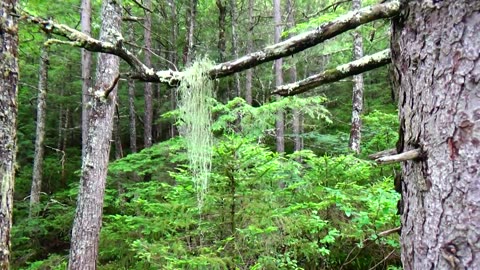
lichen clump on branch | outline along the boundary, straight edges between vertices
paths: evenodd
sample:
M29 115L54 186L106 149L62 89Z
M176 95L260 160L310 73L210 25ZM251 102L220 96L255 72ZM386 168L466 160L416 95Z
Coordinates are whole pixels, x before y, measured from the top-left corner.
M211 170L213 137L211 130L212 121L211 116L211 101L213 97L213 82L208 76L208 72L213 66L213 62L206 58L194 62L191 66L184 71L177 94L180 121L179 130L180 134L185 138L187 149L187 153L197 195L198 206L201 208L203 204L208 185L208 177Z

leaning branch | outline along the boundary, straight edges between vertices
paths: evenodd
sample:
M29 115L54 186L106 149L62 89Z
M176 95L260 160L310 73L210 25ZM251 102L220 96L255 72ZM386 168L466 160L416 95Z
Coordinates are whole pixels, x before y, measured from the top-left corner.
M386 49L377 53L367 56L343 65L341 65L333 69L330 69L296 82L280 86L274 89L273 94L277 94L283 96L290 96L300 94L319 86L329 83L334 82L347 77L365 72L385 65L391 62L390 55L390 50Z
M279 43L266 47L260 51L254 52L237 59L216 65L209 73L211 78L218 78L227 76L273 60L292 55L314 46L322 42L361 25L372 21L384 18L389 18L397 15L400 8L400 4L398 0L395 0L385 3L363 8L355 11L350 12L336 19L326 23L313 30L297 35Z
M211 79L223 77L248 69L261 64L267 62L297 53L314 46L337 35L372 21L395 16L399 13L400 5L399 0L393 0L388 2L364 8L350 12L334 20L321 25L315 29L298 35L276 44L266 47L259 51L251 53L240 58L230 61L218 64L209 71L209 75ZM167 83L171 85L178 84L182 76L181 72L169 70L156 71L146 66L126 48L124 47L123 38L120 33L117 33L115 41L103 42L93 38L65 25L26 14L23 18L39 26L44 30L51 33L65 38L73 45L94 52L107 53L116 55L125 61L133 68L133 71L127 75L131 78L149 82L156 82Z

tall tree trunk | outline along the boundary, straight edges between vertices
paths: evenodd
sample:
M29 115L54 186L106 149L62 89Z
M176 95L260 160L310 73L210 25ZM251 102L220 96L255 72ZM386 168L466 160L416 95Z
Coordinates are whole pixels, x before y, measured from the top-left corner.
M302 131L302 123L303 115L299 109L293 109L293 125L294 147L294 151L299 151L303 149L303 139L301 135ZM287 11L288 15L287 20L289 28L294 28L296 23L295 20L295 8L294 4L295 4L293 0L287 0ZM290 82L297 82L297 69L295 63L292 63L290 69L289 67Z
M237 13L236 0L230 0L230 14L231 20L232 42L232 53L235 59L238 59L238 45L237 24ZM232 96L240 97L241 95L240 73L235 73L234 76L234 90L233 88L234 95Z
M152 107L153 91L152 84L147 82L146 81L144 91L144 148L148 148L152 146L152 135L153 113L153 105ZM146 66L150 68L152 67L151 62L151 29L152 25L151 20L151 13L147 10L145 10L144 33L145 53L145 57L144 62ZM151 0L146 0L142 3L149 9L151 9Z
M114 119L113 134L115 146L115 160L123 158L124 154L123 153L123 148L121 138L121 131L120 116L119 111L117 105L115 108ZM116 99L118 100L118 94Z
M88 103L90 99L89 97L90 95L89 90L91 86L91 71L92 59L91 52L84 49L82 49L81 68L82 66L82 159L83 159L85 152L86 143L88 134L88 116L89 108ZM90 36L91 34L91 4L90 0L82 0L81 5L81 28L82 32Z
M216 4L218 9L218 38L217 47L219 54L218 61L221 62L225 61L226 40L225 35L226 31L225 26L226 28L226 13L227 15L226 5L224 0L216 0Z
M116 84L119 72L119 57L107 54L100 54L98 58L95 91L91 101L92 106L89 118L89 129L86 150L82 165L82 172L76 212L73 227L69 263L69 269L96 269L96 264L98 253L98 244L102 218L103 203L110 148L110 140L112 136L113 118L116 100ZM121 2L117 0L104 0L102 7L102 24L100 34L100 41L110 41L115 39L115 33L120 31L121 15Z
M186 20L187 24L186 41L184 49L183 62L184 66L186 66L190 64L193 59L194 53L194 35L196 23L196 19L197 9L198 0L190 0L187 9L187 13Z
M43 170L44 149L46 108L46 103L48 87L48 79L49 57L48 46L42 45L41 52L39 70L39 77L37 101L37 112L36 131L35 150L33 167L32 186L31 186L29 215L31 217L36 215L36 208L40 200L40 196L42 184Z
M403 200L400 204L402 226L401 239L403 269L480 269L480 87L480 1L462 0L428 1L406 1L401 17L394 19L392 42L392 58L395 68L396 86L399 90L400 137L397 147L399 152L420 148L423 153L419 159L403 162L402 167L402 194Z
M352 151L358 154L360 153L361 133L362 123L361 116L363 109L363 90L364 86L363 79L363 74L353 75L353 83L352 108L351 128L349 146ZM354 61L363 57L363 44L361 32L357 29L354 33ZM352 9L357 10L361 8L361 0L352 0Z
M276 148L277 152L281 153L285 151L284 138L284 114L283 110L279 109L277 113L276 122ZM281 14L281 0L273 0L274 14L274 22L275 26L274 37L274 43L280 42L281 38L282 29L281 25L282 21ZM275 82L275 86L279 86L283 84L283 73L282 69L283 61L280 57L280 59L274 61ZM277 96L277 100L280 100L282 98L279 96Z
M253 32L254 24L253 16L254 14L254 0L248 0L248 25L249 27L247 37L246 36L247 42L247 54L248 54L252 53L254 49L253 46L253 36L254 30ZM252 105L252 99L253 101L252 95L253 73L253 68L251 68L246 71L245 92L245 99L247 103L247 104Z
M136 121L135 98L135 81L130 78L127 81L128 87L128 91L129 113L129 133L130 149L132 153L137 153L137 146ZM134 39L134 22L129 22L127 28L127 33L128 39L132 42Z
M17 20L15 16L15 6L18 4L16 0L0 1L0 104L0 120L1 125L0 148L0 253L0 269L10 269L10 234L12 223L13 197L15 176L16 142L17 95L18 74L19 74L17 59L18 55L18 33Z
M169 5L171 9L171 15L170 15L173 27L171 33L171 41L172 47L170 48L169 59L172 65L171 69L176 70L178 66L177 44L178 36L178 22L176 9L175 0L168 0ZM169 91L170 93L171 110L176 110L176 90L172 88L172 91ZM172 121L170 125L170 135L172 138L178 134L174 121Z

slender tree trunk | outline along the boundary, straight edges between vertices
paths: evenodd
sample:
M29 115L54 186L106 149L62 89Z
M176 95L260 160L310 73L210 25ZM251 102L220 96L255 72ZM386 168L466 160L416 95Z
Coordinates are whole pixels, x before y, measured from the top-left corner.
M91 102L92 106L89 118L89 130L85 155L82 165L82 173L76 213L73 226L69 263L69 269L82 270L96 269L99 236L102 220L103 203L110 148L110 140L112 136L113 120L116 100L116 84L119 72L119 58L113 55L105 54L100 54L98 58L95 89ZM105 41L114 39L115 33L120 31L121 15L121 2L117 0L104 0L102 7L102 24L100 34L100 40Z
M153 108L152 104L153 96L153 89L151 83L146 82L144 90L144 148L148 148L152 146L152 135L153 113ZM151 19L151 13L145 9L144 33L145 53L145 57L144 62L146 66L150 68L152 67L151 62L151 26L152 28ZM144 3L145 7L151 9L151 0L146 0L142 3Z
M281 153L285 151L284 138L284 114L283 110L279 109L277 113L276 124L276 148L277 152ZM274 37L274 43L280 42L281 38L282 29L281 24L282 22L280 6L282 5L280 0L273 0L274 12L274 22L275 26ZM274 61L275 77L275 86L279 86L283 84L283 73L282 69L283 61L281 58ZM277 96L277 100L280 100L282 98L279 96Z
M114 119L114 123L113 130L115 146L115 160L123 158L124 154L123 153L123 148L121 138L121 131L120 116L119 111L117 105L115 109ZM116 99L118 100L118 94Z
M41 52L39 70L39 77L37 101L37 111L36 132L35 149L33 169L32 183L30 197L30 203L29 216L31 217L36 215L36 208L40 200L40 196L42 184L44 151L45 128L46 114L46 103L48 87L48 79L49 57L48 46L42 45Z
M249 26L248 33L246 38L247 46L247 54L248 54L252 53L254 49L253 46L253 36L254 30L253 32L254 24L253 16L254 14L254 0L248 0L248 22ZM252 99L253 101L252 95L253 73L253 68L251 68L246 71L245 92L245 99L247 103L247 104L252 105Z
M226 16L227 12L226 5L224 0L216 0L216 4L219 12L218 15L218 39L217 46L219 54L218 61L221 62L225 61L226 40L225 35L226 31L225 26L226 28Z
M18 52L18 33L17 20L14 15L17 2L16 0L0 1L0 104L0 158L0 263L0 269L5 270L10 269L10 233L12 225L13 196L15 175L16 143L17 94L18 75L19 73L17 60Z
M128 86L129 106L129 119L130 149L132 153L136 153L137 151L136 136L136 121L135 100L135 81L129 78L128 82Z
M237 24L237 7L236 0L230 0L230 14L231 20L232 42L232 53L235 59L238 59L239 55L238 54L238 45ZM234 96L239 97L241 96L241 92L240 75L239 73L235 73L234 76L234 86L233 93L234 91Z
M194 35L196 23L196 19L197 9L198 0L190 0L187 9L187 13L186 20L187 24L186 43L185 43L183 60L184 66L185 66L189 65L193 59L194 53Z
M169 59L172 65L171 69L176 70L178 66L177 44L178 36L178 22L176 9L175 0L168 0L169 5L171 8L171 19L173 27L171 33L171 41L172 47L170 48ZM176 89L172 89L172 91L169 91L170 93L171 110L176 110ZM170 135L173 139L178 133L174 121L172 121L170 125Z
M400 204L402 226L401 241L403 266L405 270L428 269L480 269L480 87L480 1L462 0L426 1L406 1L401 17L394 19L392 42L392 58L395 70L396 86L399 90L400 138L397 146L399 153L414 149L421 149L423 153L419 159L403 162L402 167L402 175L401 188L403 200Z
M299 151L303 149L303 139L301 135L302 129L302 123L303 115L299 109L293 109L293 125L294 147L294 151ZM291 28L295 27L296 22L295 21L295 8L293 0L287 0L287 8L288 18L287 16L288 27ZM296 64L292 63L290 69L289 67L290 82L297 82L297 71Z
M351 128L349 146L351 150L357 154L361 153L360 152L361 134L362 123L361 116L363 109L363 90L364 86L363 79L363 74L353 75L353 82L352 109ZM363 57L363 44L361 32L357 29L354 33L354 61ZM361 0L352 0L352 9L357 10L361 8Z
M88 103L90 99L89 97L90 95L89 90L91 86L91 71L92 59L91 52L84 49L82 49L82 58L81 62L82 70L82 160L84 156L85 149L88 133L88 116L89 108ZM91 34L91 4L90 0L82 0L81 5L81 28L82 32L90 36Z

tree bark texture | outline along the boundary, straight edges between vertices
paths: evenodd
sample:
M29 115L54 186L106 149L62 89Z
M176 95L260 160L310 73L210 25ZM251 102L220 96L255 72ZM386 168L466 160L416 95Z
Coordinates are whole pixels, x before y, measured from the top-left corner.
M91 52L85 49L82 49L81 61L82 71L82 158L84 157L85 149L88 133L88 113L89 109L88 106L90 93L89 92L92 83L91 76L92 57ZM89 36L91 35L91 0L82 0L81 5L81 29L83 33Z
M40 195L42 186L43 170L44 148L45 131L46 111L46 103L48 87L48 79L49 57L48 46L43 45L41 49L40 63L39 68L39 77L37 101L37 112L36 129L35 150L33 167L32 182L30 197L30 203L29 216L36 216L36 208L40 200Z
M282 153L285 151L284 134L284 110L279 109L277 113L275 127L276 125L276 149L278 153ZM281 6L281 0L273 0L274 24L274 43L276 44L280 42L282 30L281 23L282 25ZM283 85L283 71L282 67L283 63L283 59L281 58L274 61L275 85L277 87ZM278 95L276 98L278 100L282 98Z
M18 82L18 30L16 17L12 16L15 12L16 0L0 1L0 104L0 208L0 269L10 269L10 233L12 225L13 195L14 190L15 168L15 161L17 148L16 141L17 96Z
M480 60L480 1L462 0L428 1L407 1L400 17L394 20L392 43L392 58L395 70L396 82L399 91L400 139L397 148L399 154L419 147L424 155L418 159L404 162L402 166L402 193L403 201L400 205L402 226L401 239L403 269L480 269Z
M119 58L109 54L100 54L98 58L96 76L96 83L94 87L94 94L91 99L91 112L89 118L89 129L86 150L82 165L82 172L76 212L73 227L69 263L69 269L82 270L96 269L96 262L98 254L98 247L99 235L101 227L103 202L110 148L110 142L112 135L113 120L116 98L116 84L119 72ZM121 3L117 0L104 0L102 7L102 24L100 34L100 41L113 41L116 37L115 33L120 31L121 15Z
M128 85L128 91L129 113L129 131L130 145L130 149L132 153L137 153L137 145L136 141L137 137L136 125L136 121L135 98L135 81L129 78L127 83ZM130 41L134 41L134 22L129 22L128 25L127 34Z
M153 96L153 92L152 83L146 82L144 86L144 148L148 148L152 146L152 136L153 114L153 108L152 104ZM145 56L144 63L148 68L152 68L151 61L151 30L152 24L151 22L152 18L151 13L147 10L145 10L144 33L145 52ZM146 0L142 3L149 9L151 9L151 0Z
M226 16L227 12L226 8L226 4L224 0L216 0L216 4L218 9L219 14L218 15L218 39L217 46L219 54L219 62L223 62L225 59L226 44L226 40L225 35L226 31L225 26L226 28Z
M361 134L362 123L361 116L363 109L363 88L364 90L363 75L359 74L353 76L353 83L352 106L352 112L351 125L349 146L351 150L357 154L361 153L360 152ZM354 61L363 57L363 45L362 36L360 31L357 27L353 34L353 47L354 45L353 51ZM361 0L352 0L352 9L357 10L361 8Z

